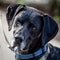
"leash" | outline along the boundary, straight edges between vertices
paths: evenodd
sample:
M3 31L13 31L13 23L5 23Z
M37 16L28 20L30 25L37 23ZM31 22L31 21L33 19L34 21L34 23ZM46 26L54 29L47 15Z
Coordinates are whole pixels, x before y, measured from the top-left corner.
M4 30L3 29L3 33L6 41L9 46L11 46L5 34Z
M6 41L8 45L8 48L12 50L13 52L14 50L11 46L11 45L8 40L4 31L3 29L3 33Z
M3 33L5 38L6 43L7 41L8 47L8 48L12 50L13 52L14 50L11 46L10 42L8 40L4 31L4 30L3 28ZM3 23L2 26L3 27ZM1 18L2 20L2 17ZM1 22L2 22L2 21L1 20Z
M8 43L9 46L11 46L5 34L4 29L3 29L3 33L7 43ZM2 10L1 12L1 24L2 22ZM3 27L3 23L2 26Z

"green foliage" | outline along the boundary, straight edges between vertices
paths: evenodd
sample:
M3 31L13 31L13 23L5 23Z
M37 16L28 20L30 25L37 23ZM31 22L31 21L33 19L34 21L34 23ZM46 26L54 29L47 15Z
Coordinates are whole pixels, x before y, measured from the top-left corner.
M24 4L24 1L23 0L19 0L15 3L20 4Z
M55 21L60 23L60 16L54 16L54 19Z

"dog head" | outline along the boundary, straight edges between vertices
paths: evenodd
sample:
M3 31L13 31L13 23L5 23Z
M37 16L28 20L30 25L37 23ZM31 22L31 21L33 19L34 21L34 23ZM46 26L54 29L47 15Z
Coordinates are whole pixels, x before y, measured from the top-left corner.
M22 50L26 50L31 49L32 46L35 45L33 46L37 45L37 41L38 41L43 44L40 44L44 46L47 42L48 42L57 34L58 28L58 27L55 21L53 21L53 19L48 15L32 7L27 6L18 4L12 4L14 5L10 5L7 10L7 14L6 15L8 24L9 28L8 26L10 32L13 28L13 35L15 39L15 41L19 46L21 51ZM38 39L41 37L41 38L39 41Z

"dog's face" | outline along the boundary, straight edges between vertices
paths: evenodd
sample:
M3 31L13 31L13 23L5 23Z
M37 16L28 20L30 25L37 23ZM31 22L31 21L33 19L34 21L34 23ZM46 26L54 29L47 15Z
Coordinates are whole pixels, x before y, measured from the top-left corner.
M55 32L55 28L59 29L57 28L57 24L56 24L54 20L53 22L53 19L47 15L44 15L43 13L36 9L31 7L25 6L21 5L23 6L17 5L16 4L8 7L7 18L8 24L11 30L9 31L13 30L13 35L15 39L15 44L19 46L20 48L20 50L25 51L29 51L27 50L31 49L32 46L35 45L33 46L37 45L37 44L38 39L41 35L42 45L44 45L51 39L56 35L57 31L57 29ZM54 36L52 35L55 34ZM41 43L40 40L39 42ZM53 29L52 27L53 25Z
M40 34L41 26L41 17L39 13L31 11L27 9L25 10L20 12L15 16L14 21L12 26L13 30L13 33L16 43L17 41L20 46L20 50L25 50L25 51L30 49L32 43L33 45L34 43L34 42ZM31 15L30 16L30 14L31 14ZM11 28L11 30L12 30L12 29ZM36 42L35 41L35 43L36 43Z

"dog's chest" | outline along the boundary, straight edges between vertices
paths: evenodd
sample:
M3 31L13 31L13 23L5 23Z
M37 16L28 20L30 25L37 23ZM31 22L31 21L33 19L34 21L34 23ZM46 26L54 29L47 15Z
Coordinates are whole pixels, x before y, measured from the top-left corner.
M56 47L55 47L50 44L48 47L48 51L38 60L60 60L60 49Z

